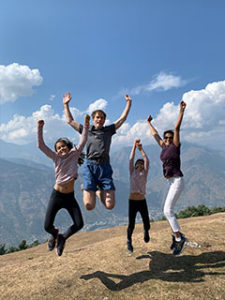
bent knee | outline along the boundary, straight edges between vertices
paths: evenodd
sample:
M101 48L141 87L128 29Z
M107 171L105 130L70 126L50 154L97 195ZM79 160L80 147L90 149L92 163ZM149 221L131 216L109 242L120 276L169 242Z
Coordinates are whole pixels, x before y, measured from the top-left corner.
M83 219L80 219L77 225L78 229L79 230L83 228L84 224Z
M115 201L109 201L111 200L107 201L107 199L105 204L106 208L110 210L114 208L115 206Z
M84 194L83 199L84 205L87 211L88 210L93 210L95 207L96 203L95 192L91 191L88 191L84 190Z
M85 206L86 210L93 210L95 208L95 204L93 203L86 203Z
M174 212L172 210L164 209L164 211L163 212L166 218L171 217L175 216L174 215Z
M107 190L106 194L105 203L106 208L110 210L114 208L115 206L115 195L114 191L110 191L108 192Z
M49 227L44 225L44 230L47 232L49 232Z
M49 232L50 231L52 226L48 223L46 221L44 224L44 228L46 232Z

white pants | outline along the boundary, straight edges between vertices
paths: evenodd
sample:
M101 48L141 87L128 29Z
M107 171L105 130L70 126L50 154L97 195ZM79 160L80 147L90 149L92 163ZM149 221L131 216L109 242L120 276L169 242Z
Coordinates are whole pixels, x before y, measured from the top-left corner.
M168 190L164 203L163 212L168 221L171 228L173 232L176 232L180 230L180 227L175 216L174 209L176 203L180 196L180 195L184 188L184 181L183 177L174 177L167 179L168 183Z

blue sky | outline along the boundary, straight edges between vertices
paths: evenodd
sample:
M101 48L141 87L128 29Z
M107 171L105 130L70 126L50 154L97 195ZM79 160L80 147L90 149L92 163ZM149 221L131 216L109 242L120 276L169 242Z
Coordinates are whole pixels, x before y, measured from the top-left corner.
M225 2L221 0L212 1L208 0L171 1L167 0L116 0L112 1L102 0L38 0L9 0L0 2L0 118L0 138L9 143L22 144L34 142L36 138L36 119L46 119L45 140L51 143L61 136L67 136L76 142L78 136L65 122L63 114L62 94L67 91L72 93L71 109L76 119L81 123L85 113L99 107L107 112L107 123L115 121L120 115L125 106L124 93L130 94L133 100L132 108L126 122L113 139L113 147L117 145L131 145L136 137L141 138L144 145L154 143L145 120L150 113L154 116L154 124L161 135L164 129L173 128L177 115L179 101L183 98L187 103L187 108L182 126L182 140L203 145L224 151L225 143L225 62L224 58L225 48Z

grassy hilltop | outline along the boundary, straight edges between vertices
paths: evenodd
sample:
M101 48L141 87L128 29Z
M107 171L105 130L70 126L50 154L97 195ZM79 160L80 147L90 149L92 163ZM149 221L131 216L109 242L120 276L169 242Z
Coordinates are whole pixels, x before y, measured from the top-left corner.
M169 226L166 221L154 222L151 228L151 240L149 244L145 244L143 240L142 225L137 225L134 232L133 239L134 252L130 256L126 249L126 226L111 228L92 232L78 233L68 240L62 257L58 257L55 252L47 252L47 243L26 250L0 256L0 299L16 299L60 299L99 300L123 299L132 300L156 299L160 300L197 299L206 300L210 299L225 300L225 212L205 217L199 217L179 220L183 231L190 241L179 258L172 256L169 248L171 240L171 234Z

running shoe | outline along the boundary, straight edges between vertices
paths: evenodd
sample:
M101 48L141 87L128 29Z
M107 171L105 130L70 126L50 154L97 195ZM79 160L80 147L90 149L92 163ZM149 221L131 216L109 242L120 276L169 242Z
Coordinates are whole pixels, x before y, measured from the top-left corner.
M58 234L57 241L57 252L58 256L61 256L63 252L65 245L66 240L65 239L62 234Z
M129 252L133 252L133 248L131 240L127 240L127 248Z
M173 253L173 255L180 255L182 252L184 248L185 244L187 240L185 236L181 233L181 241L177 242L175 239L175 245Z
M172 236L172 243L170 247L171 250L174 250L175 246L175 238L173 234Z
M51 251L55 248L56 242L56 238L52 235L51 234L48 240L48 250ZM58 228L56 228L57 232L57 237L58 235Z
M144 239L145 243L148 243L150 240L149 232L146 230L144 232Z

